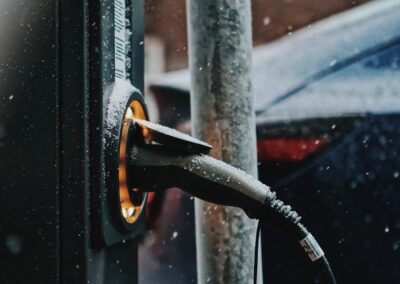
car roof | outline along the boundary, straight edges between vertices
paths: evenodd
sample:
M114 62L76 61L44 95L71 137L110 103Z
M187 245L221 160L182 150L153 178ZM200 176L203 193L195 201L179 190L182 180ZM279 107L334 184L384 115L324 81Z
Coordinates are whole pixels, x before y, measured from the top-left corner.
M253 87L255 99L256 112L265 116L270 108L299 90L337 71L346 66L380 50L384 47L399 41L400 37L400 0L377 0L339 14L332 16L273 42L253 49ZM150 85L154 88L179 91L185 94L189 94L190 82L188 69L169 73L153 80Z

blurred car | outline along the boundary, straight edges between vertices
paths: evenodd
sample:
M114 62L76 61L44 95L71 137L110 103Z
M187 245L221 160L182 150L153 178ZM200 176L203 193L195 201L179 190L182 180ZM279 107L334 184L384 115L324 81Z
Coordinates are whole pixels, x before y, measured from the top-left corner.
M302 214L305 223L317 237L329 258L339 283L400 283L400 154L400 1L391 1L375 1L349 11L336 15L272 43L255 49L253 81L257 124L259 171L259 179L274 188L280 197ZM284 234L267 226L263 231L262 239L264 279L266 283L312 283L315 279L297 245L290 242ZM171 73L152 81L150 88L157 102L160 123L174 127L183 127L190 119L189 72L185 70ZM193 234L176 244L177 250L191 249L195 255ZM186 261L186 265L195 264L194 259Z

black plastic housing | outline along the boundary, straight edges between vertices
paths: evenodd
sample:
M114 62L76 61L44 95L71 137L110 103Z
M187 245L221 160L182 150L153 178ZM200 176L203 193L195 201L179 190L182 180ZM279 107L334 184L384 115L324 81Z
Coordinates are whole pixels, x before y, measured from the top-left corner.
M119 193L119 151L120 145L122 124L125 112L133 100L136 100L140 102L145 110L145 104L142 96L137 90L126 88L113 84L107 92L105 96L106 105L105 113L102 146L103 163L98 163L104 167L100 171L103 176L99 178L103 181L98 189L98 193L93 196L92 202L93 206L94 226L93 242L98 246L107 246L131 239L143 233L145 228L145 213L143 209L137 221L132 224L126 222L121 213Z
M138 283L137 237L143 230L143 226L127 230L120 224L117 216L113 216L114 193L109 195L105 185L108 180L108 174L105 169L116 165L105 156L105 118L109 96L114 85L114 1L48 1L40 0L20 2L11 0L1 1L1 35L0 62L1 77L0 92L0 265L0 283ZM143 93L143 0L127 0L126 5L131 7L132 37L132 67L127 77ZM126 105L133 98L143 101L142 96L137 92L123 95Z

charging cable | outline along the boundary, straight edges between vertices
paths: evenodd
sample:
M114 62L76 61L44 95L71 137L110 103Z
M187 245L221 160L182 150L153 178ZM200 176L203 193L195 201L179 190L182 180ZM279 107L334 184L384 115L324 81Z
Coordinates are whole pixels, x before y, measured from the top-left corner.
M299 243L315 268L320 274L323 283L336 283L334 275L325 254L313 236L301 222L301 216L289 206L284 204L269 187L248 174L221 161L205 155L210 151L211 146L203 142L169 128L146 121L140 120L133 121L127 159L128 163L127 181L130 188L156 192L164 190L169 187L176 186L198 198L217 204L242 208L250 218L255 218L260 220L257 231L254 280L256 280L258 242L261 226L264 222L271 222L284 229Z

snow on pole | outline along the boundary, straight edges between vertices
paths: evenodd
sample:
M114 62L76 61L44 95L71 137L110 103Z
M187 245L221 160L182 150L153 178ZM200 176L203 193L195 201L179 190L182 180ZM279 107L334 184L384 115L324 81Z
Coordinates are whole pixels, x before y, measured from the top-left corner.
M191 117L194 136L212 145L211 155L243 170L257 177L257 167L255 122L251 78L251 52L252 48L250 0L187 0L189 47L189 57L191 73ZM255 242L256 222L249 219L241 209L219 206L195 199L198 283L253 283L253 265Z

